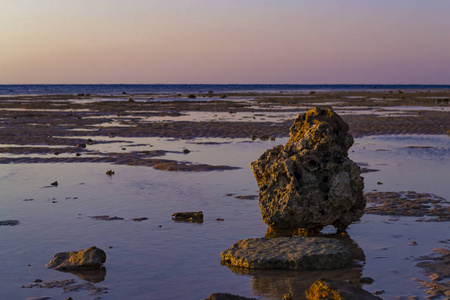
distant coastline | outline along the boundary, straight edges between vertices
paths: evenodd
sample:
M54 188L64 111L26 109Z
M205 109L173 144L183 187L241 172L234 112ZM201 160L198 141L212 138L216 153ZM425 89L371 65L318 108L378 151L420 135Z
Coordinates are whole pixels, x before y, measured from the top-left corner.
M131 94L176 93L241 92L277 92L296 91L300 92L319 91L333 91L384 90L441 90L450 89L450 85L390 84L22 84L13 84L9 85L0 85L0 95L52 95L93 94L98 95L107 94L111 94L115 95L124 93Z

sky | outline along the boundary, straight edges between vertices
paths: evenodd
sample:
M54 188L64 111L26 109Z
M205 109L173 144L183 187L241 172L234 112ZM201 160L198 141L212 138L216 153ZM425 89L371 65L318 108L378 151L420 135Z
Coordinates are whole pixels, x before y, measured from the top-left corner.
M0 84L111 84L115 83L146 84L257 84L450 84L450 0L226 0L0 0Z

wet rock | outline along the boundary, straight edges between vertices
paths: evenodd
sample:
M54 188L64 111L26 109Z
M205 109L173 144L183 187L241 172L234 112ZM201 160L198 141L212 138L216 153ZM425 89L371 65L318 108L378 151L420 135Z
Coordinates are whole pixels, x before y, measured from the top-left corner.
M15 226L21 223L17 220L3 220L5 221L0 221L0 226Z
M180 221L197 222L203 222L203 212L201 211L197 211L199 212L183 212L173 213L172 215L172 219L176 221Z
M434 218L428 219L418 219L415 221L425 221L429 222L433 221L438 222L450 221L450 201L448 201L444 198L430 193L419 193L412 191L402 191L398 192L370 192L363 194L370 205L364 211L369 214L386 215L420 217L428 216Z
M97 220L111 221L118 220L124 220L124 218L115 216L113 217L111 217L107 215L101 215L97 216L90 216L90 218Z
M115 172L111 170L107 170L109 171L106 171L106 175L111 176L115 174Z
M362 299L369 300L382 299L377 297L353 284L352 282L346 282L323 279L319 279L311 285L311 287L305 292L308 300L324 300L331 299L354 300L360 300Z
M64 271L76 270L80 270L99 269L105 263L106 259L106 255L104 251L94 246L77 252L65 252L57 253L54 257L52 261L46 265L47 268L59 270Z
M336 269L344 267L349 264L351 260L351 255L349 251L342 242L335 239L328 238L308 237L282 237L270 239L262 238L257 238L242 240L236 243L229 249L221 253L222 261L238 267L262 269L281 269L304 270Z
M358 281L362 284L372 284L374 282L373 278L369 277L363 277Z
M363 194L364 183L360 173L360 167L348 158L348 150L353 143L353 138L348 132L348 125L331 109L314 108L303 115L298 115L294 124L290 129L290 139L284 146L278 145L266 151L258 160L253 162L251 166L259 188L259 195L260 207L264 221L271 227L284 228L297 228L320 229L328 225L333 225L340 230L344 230L351 223L359 220L363 214L366 203Z
M183 149L183 153L186 154L190 153L191 151L187 149Z
M139 218L133 218L132 221L139 222L144 221L149 219L146 217L141 217Z
M228 293L214 293L208 298L204 300L257 300L254 298L248 298L230 294Z
M59 185L58 181L56 181L52 183L49 185L55 186L55 187Z

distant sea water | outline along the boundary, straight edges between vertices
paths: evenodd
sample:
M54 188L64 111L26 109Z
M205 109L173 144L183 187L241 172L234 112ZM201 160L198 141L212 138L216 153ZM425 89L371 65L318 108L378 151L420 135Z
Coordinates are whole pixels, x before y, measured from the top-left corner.
M292 84L91 84L87 85L83 84L64 84L60 85L48 84L42 85L0 85L0 95L72 95L81 94L104 95L117 95L125 92L129 94L144 93L142 94L163 93L206 93L210 91L218 92L222 93L227 92L270 92L293 91L342 91L373 90L377 89L382 90L409 90L407 89L431 90L450 89L450 85L353 85L349 84L337 85L314 85Z

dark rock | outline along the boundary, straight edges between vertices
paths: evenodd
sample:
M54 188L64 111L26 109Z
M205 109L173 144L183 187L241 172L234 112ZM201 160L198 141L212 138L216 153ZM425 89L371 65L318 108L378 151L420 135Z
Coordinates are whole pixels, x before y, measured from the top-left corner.
M54 257L52 261L46 265L47 268L65 271L78 270L100 269L106 260L106 255L104 251L94 246L77 252L65 252L57 253Z
M115 172L111 170L107 170L109 171L106 171L106 175L111 176L115 174Z
M187 154L191 152L190 150L186 149L184 149L183 152L185 154Z
M371 293L364 290L355 285L351 282L346 282L323 279L319 279L311 285L311 287L305 292L308 300L326 300L331 299L354 300L378 300L382 298L380 298L371 294Z
M268 150L256 161L250 164L259 187L259 195L260 207L264 221L271 227L286 228L322 229L325 225L333 225L339 230L343 230L353 222L357 221L362 217L366 203L363 194L364 183L360 173L360 167L348 158L348 150L353 143L353 138L348 132L348 125L331 109L314 108L303 115L299 115L290 129L290 139L284 146L280 145Z
M86 144L84 143L79 143L81 144L77 144L76 147L82 148L86 148Z
M362 277L359 281L360 283L365 284L372 284L374 282L373 278L369 277Z
M98 220L110 221L117 220L124 220L124 218L115 216L113 217L111 217L107 215L101 215L97 216L90 216L90 218Z
M197 211L199 212L183 212L173 213L172 215L172 219L176 221L180 221L199 222L203 222L203 215L202 211Z
M227 293L214 293L208 298L204 300L257 300L254 298L250 298L234 295Z
M142 217L140 218L133 218L132 221L139 222L144 221L149 219L146 217Z
M19 224L20 222L17 220L6 220L4 221L0 221L0 226L14 226Z
M51 183L52 186L58 186L58 181L54 181L56 182Z

